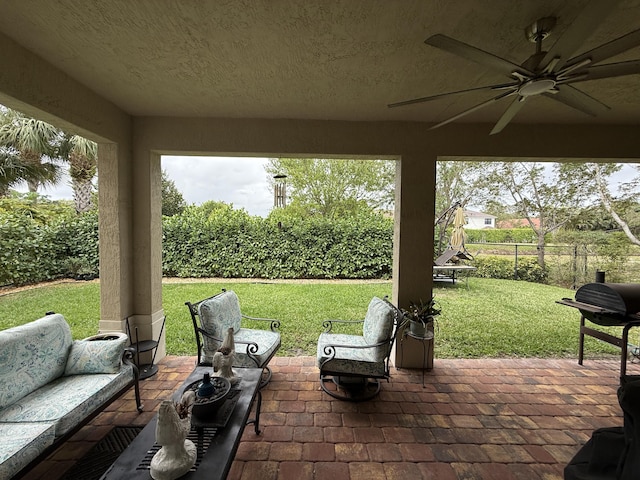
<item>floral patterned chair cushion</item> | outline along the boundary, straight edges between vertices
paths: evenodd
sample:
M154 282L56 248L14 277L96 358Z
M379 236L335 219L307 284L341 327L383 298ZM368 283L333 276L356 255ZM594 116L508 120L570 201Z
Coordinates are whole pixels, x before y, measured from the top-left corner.
M204 349L207 354L213 355L221 345L222 342L215 339L223 340L228 328L233 328L235 336L240 329L242 317L239 300L235 292L230 290L223 292L200 303L198 307L198 314L200 319L201 327L210 335L216 339L205 336L203 337Z
M353 401L365 401L374 397L380 392L380 380L390 378L389 357L398 327L403 318L401 312L385 299L375 297L370 301L364 320L358 321L324 321L325 332L321 333L318 340L316 358L320 374L320 384L323 391L336 399ZM362 323L362 335L345 334L332 332L333 327L339 328L340 325Z
M234 366L241 367L261 367L267 364L269 360L275 353L281 345L281 338L279 333L267 330L241 328L234 337L236 354L235 355ZM258 347L257 352L251 355L257 360L256 362L249 354L248 356L246 345L254 342Z
M241 325L244 316L241 312L240 302L235 292L231 290L226 290L219 294L204 300L197 304L197 310L200 326L208 335L201 335L202 343L201 364L212 364L213 357L220 347L229 328L234 328L235 356L233 367L265 367L282 343L279 331L246 328ZM192 317L194 313L193 305L188 303ZM254 353L252 349L257 349Z
M363 336L366 343L372 345L388 340L393 336L394 320L394 309L389 303L375 296L370 303L364 320L363 329ZM387 354L388 347L385 346L376 348L373 353L374 361L381 361Z
M377 359L378 354L373 348L351 348L335 347L335 355L331 355L331 351L326 351L325 347L329 345L341 345L366 346L368 343L363 336L343 334L321 333L318 341L317 350L317 364L324 370L329 371L336 375L355 375L369 377L381 377L385 375L385 367L384 356L381 360Z

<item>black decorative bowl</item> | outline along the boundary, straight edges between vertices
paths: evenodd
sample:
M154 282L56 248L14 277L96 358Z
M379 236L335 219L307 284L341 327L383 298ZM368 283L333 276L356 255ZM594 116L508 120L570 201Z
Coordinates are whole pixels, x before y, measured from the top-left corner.
M211 382L214 387L214 393L208 397L198 397L197 393L198 389L202 383L202 380L198 380L186 386L183 393L192 390L196 395L195 401L192 408L192 415L196 417L200 420L205 421L213 418L219 408L224 402L229 394L231 389L231 385L228 379L221 377L211 377Z

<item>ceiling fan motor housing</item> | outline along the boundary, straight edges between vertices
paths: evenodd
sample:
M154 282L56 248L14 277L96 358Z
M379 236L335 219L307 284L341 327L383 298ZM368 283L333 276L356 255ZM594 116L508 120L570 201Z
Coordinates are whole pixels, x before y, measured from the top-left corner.
M536 95L549 92L555 90L556 81L551 78L540 78L527 81L520 86L518 90L518 95L525 97Z

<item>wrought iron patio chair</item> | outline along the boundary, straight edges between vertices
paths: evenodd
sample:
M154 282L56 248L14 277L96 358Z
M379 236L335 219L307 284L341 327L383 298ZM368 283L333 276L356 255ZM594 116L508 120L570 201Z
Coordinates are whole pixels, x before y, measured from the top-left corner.
M255 367L263 369L262 389L271 379L271 371L268 364L281 345L281 339L279 331L280 320L252 317L242 314L238 297L234 291L224 289L221 293L194 303L185 302L191 315L197 345L198 365L212 365L214 355L221 346L228 328L233 328L234 333L235 353L234 367ZM243 320L248 320L268 323L270 330L247 328L241 325Z
M380 379L388 380L390 376L389 362L392 347L404 317L400 311L386 299L374 297L369 304L365 318L357 321L327 320L323 322L324 331L318 339L317 352L317 364L320 370L320 383L323 390L331 396L339 399L353 401L363 401L375 397L380 391ZM362 335L332 333L333 326L362 323Z

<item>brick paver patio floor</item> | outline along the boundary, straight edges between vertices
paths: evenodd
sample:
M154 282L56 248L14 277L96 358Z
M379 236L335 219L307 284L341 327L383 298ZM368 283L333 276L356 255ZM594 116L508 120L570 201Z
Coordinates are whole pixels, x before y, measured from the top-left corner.
M585 359L585 366L578 366L575 359L436 359L434 369L426 374L423 387L421 371L392 369L391 382L384 383L379 398L363 403L351 403L333 399L319 389L318 370L313 357L277 357L272 360L273 380L263 391L261 424L264 432L257 437L251 427L245 430L229 478L245 480L280 479L303 480L386 479L491 480L495 479L550 480L563 478L563 468L597 428L623 425L622 414L616 396L619 366L617 359ZM27 475L27 479L56 480L115 425L145 425L154 414L161 400L168 398L193 368L195 357L168 356L161 361L158 375L141 382L145 412L137 414L131 390Z

